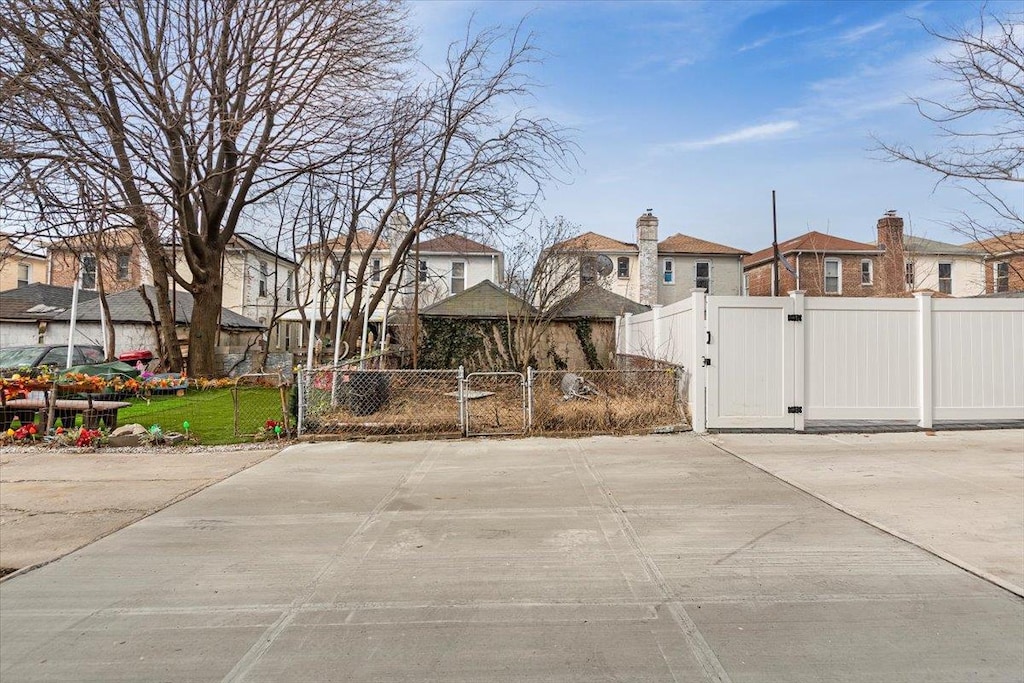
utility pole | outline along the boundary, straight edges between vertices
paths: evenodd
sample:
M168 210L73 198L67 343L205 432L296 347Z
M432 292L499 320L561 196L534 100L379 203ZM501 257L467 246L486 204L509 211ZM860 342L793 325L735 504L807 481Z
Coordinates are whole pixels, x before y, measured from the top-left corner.
M773 283L772 296L780 296L780 284L779 280L780 274L780 256L778 244L777 231L776 198L776 193L773 189L772 196L773 239L773 250L774 256L772 277L773 275Z
M416 223L415 246L415 255L413 317L413 334L412 357L413 370L418 368L419 322L418 316L419 310L420 268L420 216L422 200L422 193L421 174L418 170L417 175L416 202L416 214L414 219Z

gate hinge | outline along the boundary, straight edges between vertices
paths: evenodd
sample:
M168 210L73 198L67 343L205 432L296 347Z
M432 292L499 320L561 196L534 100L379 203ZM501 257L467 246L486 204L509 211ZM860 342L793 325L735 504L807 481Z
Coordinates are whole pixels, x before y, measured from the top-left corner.
M702 365L706 367L707 366L711 366L711 359L707 357L702 357Z
M800 314L790 314L786 317L788 321L797 322L802 322L802 315Z
M789 406L786 411L790 414L802 414L803 410L802 406Z

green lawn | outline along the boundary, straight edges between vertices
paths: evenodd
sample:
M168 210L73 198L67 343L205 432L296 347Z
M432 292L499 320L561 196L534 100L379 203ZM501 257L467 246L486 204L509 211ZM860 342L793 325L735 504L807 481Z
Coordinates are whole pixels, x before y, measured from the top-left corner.
M191 390L183 396L154 396L148 402L143 399L131 399L132 406L119 411L118 420L119 425L138 423L148 428L155 424L160 426L163 431L184 431L183 425L186 420L191 424L189 430L202 444L215 445L247 442L252 440L252 434L261 428L267 419L282 420L279 389L258 387L252 388L239 388L239 426L240 436L235 436L234 423L235 419L232 389Z

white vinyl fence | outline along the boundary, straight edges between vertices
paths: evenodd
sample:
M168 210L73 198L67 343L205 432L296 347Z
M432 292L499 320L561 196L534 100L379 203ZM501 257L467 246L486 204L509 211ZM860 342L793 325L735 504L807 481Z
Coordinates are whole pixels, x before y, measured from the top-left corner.
M719 428L804 428L806 420L913 420L926 429L937 420L1024 420L1024 299L933 299L928 292L901 299L806 297L798 291L787 297L708 296L696 291L692 298L639 315L627 315L618 321L618 353L662 360L683 366L688 374L689 398L695 431Z

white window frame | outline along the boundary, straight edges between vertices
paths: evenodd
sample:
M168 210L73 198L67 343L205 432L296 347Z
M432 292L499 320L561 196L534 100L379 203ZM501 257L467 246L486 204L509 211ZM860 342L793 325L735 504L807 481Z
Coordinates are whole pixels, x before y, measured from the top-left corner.
M1010 265L1008 261L993 262L993 292L997 293L1009 291L1009 285ZM999 271L1000 267L1005 268L1005 273L1001 277ZM1003 284L1000 288L1000 280L1003 279Z
M467 278L467 273L468 269L466 261L462 260L463 261L452 260L449 278L449 294L456 294L466 290ZM455 278L455 268L458 264L462 266L462 278ZM456 293L454 284L457 279L461 279L462 283L462 289Z
M116 269L117 279L120 281L125 281L131 278L131 251L118 251L116 254ZM121 268L122 264L122 257L125 260L124 267L125 265L123 277Z
M429 266L427 260L421 258L418 263L417 276L420 283L424 283L428 282L429 272Z
M258 297L264 297L268 296L269 262L260 259L258 267L259 271L258 282Z
M861 286L873 286L873 261L869 259L862 259L860 263L860 274ZM867 265L867 281L864 280L865 273L864 266Z
M830 294L837 295L842 295L842 262L840 258L832 257L824 258L822 275L823 275L823 292L826 296ZM828 282L829 281L828 268L829 264L836 264L836 291L829 291Z
M379 258L373 258L371 261L371 282L378 283L381 281L382 260Z
M294 272L289 271L286 276L286 302L291 303L293 296L293 280ZM280 348L280 334L278 335L279 339L278 345Z
M98 262L94 254L83 254L81 258L80 267L81 288L87 290L95 290L97 286L97 278ZM91 285L87 285L86 280L86 274L88 271L86 265L87 259L92 261Z
M699 282L700 278L698 274L699 265L703 264L707 266L707 277L706 275L707 284L704 288L707 293L710 293L712 265L710 260L699 260L694 262L694 288L701 288Z
M629 256L619 256L616 261L616 271L618 279L628 279L630 276L630 271ZM625 274L622 273L622 267L625 263Z
M674 285L676 280L675 275L674 260L670 258L665 258L662 262L662 283L666 285Z
M31 282L31 264L26 262L17 263L17 281L16 286L21 287L28 286ZM22 271L24 268L24 277L22 277Z
M952 262L938 262L937 268L938 292L952 295L953 283L953 266ZM949 270L949 277L947 278L949 286L949 292L943 292L943 278L941 274L943 266L948 266Z

